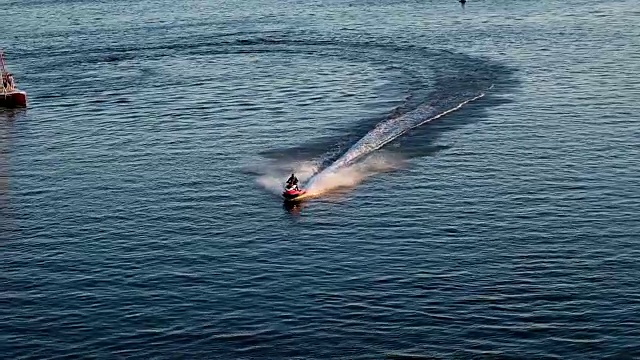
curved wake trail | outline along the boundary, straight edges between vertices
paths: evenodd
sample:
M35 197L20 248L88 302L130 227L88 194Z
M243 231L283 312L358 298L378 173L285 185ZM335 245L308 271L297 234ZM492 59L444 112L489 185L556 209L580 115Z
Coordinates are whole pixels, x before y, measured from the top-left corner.
M312 177L306 186L308 192L312 195L317 195L336 188L355 185L370 173L376 170L389 168L384 160L380 163L380 159L368 160L358 164L359 160L377 150L412 129L439 118L457 110L469 103L485 96L483 92L463 101L457 96L420 106L414 110L398 117L389 119L380 123L356 143L331 165ZM447 104L458 104L447 109Z

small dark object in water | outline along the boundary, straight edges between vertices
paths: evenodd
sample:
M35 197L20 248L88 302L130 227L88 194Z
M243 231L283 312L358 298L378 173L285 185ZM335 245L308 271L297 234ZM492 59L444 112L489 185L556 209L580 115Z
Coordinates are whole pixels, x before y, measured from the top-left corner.
M466 2L466 0L459 0L459 2L460 2L462 6L464 6Z

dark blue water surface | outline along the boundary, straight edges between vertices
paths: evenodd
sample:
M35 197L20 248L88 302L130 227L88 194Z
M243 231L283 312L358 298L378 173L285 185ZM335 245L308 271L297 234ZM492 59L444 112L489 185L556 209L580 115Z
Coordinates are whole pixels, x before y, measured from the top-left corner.
M30 94L27 110L0 110L0 354L3 359L115 358L264 359L537 358L640 358L640 11L636 0L500 1L441 1L293 0L289 1L149 0L5 0L0 4L1 44L19 85ZM336 171L319 184L317 197L298 206L282 206L280 184L294 170L306 181L325 167Z

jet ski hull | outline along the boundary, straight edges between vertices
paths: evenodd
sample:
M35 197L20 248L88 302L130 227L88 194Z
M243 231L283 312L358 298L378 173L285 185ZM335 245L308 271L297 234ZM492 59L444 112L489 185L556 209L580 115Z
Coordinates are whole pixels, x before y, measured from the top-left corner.
M282 193L282 195L285 201L298 201L302 200L305 196L306 194L306 190L287 190Z

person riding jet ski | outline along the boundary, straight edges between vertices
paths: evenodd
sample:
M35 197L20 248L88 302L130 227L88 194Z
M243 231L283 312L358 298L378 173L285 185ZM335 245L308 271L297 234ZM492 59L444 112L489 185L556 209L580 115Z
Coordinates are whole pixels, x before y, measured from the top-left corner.
M286 182L286 188L289 189L294 188L295 190L299 190L298 185L299 180L298 179L294 174L291 174L291 175Z

